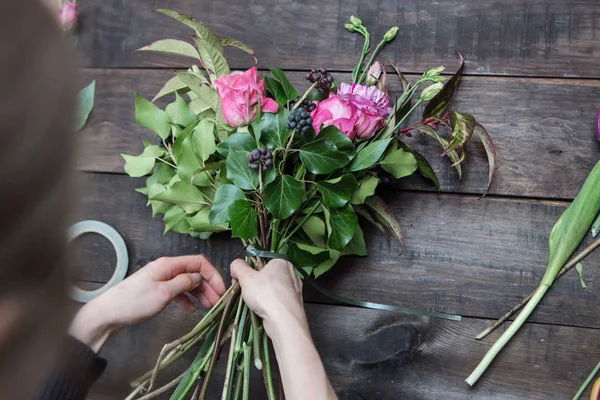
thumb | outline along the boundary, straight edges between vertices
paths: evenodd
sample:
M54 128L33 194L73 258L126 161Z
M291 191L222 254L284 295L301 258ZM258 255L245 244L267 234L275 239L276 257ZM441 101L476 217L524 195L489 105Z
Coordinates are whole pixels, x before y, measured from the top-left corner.
M232 278L238 280L240 283L240 285L244 285L244 282L250 277L259 272L254 270L248 263L241 259L237 259L232 262L230 267L231 273Z
M181 273L176 276L170 280L162 283L167 288L167 292L171 298L173 298L182 293L191 291L197 287L200 283L202 279L201 275L198 273Z

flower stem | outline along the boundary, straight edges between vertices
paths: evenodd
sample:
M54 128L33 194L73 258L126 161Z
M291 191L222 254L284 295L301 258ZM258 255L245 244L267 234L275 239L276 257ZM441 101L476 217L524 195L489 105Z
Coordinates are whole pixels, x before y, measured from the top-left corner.
M297 231L307 220L314 212L316 208L321 204L317 202L309 211L305 216L290 233L284 238L279 243L277 251L280 251L283 246Z
M273 383L271 366L269 346L269 340L267 334L263 330L263 348L265 363L265 367L264 371L263 371L266 383L268 398L268 400L276 400L275 391Z
M378 44L372 54L368 62L364 67L362 72L360 76L356 82L360 84L364 80L369 69L374 60L377 55L385 45L387 43L384 39L378 43Z
M260 336L261 332L260 325L257 317L255 313L251 311L250 314L250 318L252 326L253 338L253 350L254 364L257 370L262 370L263 366L261 358L261 347L260 349L261 343Z
M243 356L244 354L243 363L243 387L242 400L248 400L249 396L249 392L250 370L250 357L251 359L250 351L250 347L248 344L244 344L243 349Z
M514 321L509 327L500 337L489 350L476 368L466 380L469 385L473 386L486 370L494 359L520 328L534 310L537 305L541 300L549 288L549 284L542 283L534 293L531 299Z
M573 398L573 400L578 400L585 390L589 384L596 375L600 369L600 362L599 362L591 373L587 378Z
M402 118L391 130L387 130L386 134L381 139L385 139L389 137L393 134L393 132L397 130L401 125L410 115L414 110L422 104L422 101L419 99L415 104Z
M365 56L369 53L370 49L370 33L365 29L357 31L365 38L364 42L363 47L359 61L352 73L352 79L354 83L358 83L357 79L363 65Z

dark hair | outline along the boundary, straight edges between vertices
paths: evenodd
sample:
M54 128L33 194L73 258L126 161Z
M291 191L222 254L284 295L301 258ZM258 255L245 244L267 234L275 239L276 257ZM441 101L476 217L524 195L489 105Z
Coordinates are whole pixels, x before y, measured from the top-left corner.
M65 304L65 232L70 182L69 166L71 162L73 117L76 91L72 80L75 75L70 46L50 12L37 0L0 0L0 7L0 153L0 301L10 299L20 304L20 316L12 334L0 344L0 377L15 364L16 358L23 359L24 345L30 346L39 337L49 338L52 328L65 323L61 318ZM6 395L5 388L0 387L0 392Z

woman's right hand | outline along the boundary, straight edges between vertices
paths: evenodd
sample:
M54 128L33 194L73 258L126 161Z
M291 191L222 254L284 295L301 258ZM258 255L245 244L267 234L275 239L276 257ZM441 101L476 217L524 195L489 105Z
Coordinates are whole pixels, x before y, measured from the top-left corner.
M303 307L302 288L302 281L294 272L294 268L291 263L281 259L273 259L260 271L254 270L248 263L238 258L231 265L231 272L232 278L238 280L242 290L242 296L248 307L263 319L266 332L272 337L274 323L279 322L283 323L291 317L307 328L306 315Z

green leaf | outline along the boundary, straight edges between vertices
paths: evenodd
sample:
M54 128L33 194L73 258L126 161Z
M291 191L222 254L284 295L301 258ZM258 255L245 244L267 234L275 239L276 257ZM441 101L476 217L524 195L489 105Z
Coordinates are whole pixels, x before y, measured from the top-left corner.
M258 216L256 212L249 201L245 199L239 199L234 201L229 205L228 210L232 232L232 236L247 240L255 238L258 234L258 221L257 223Z
M256 190L259 184L259 180L257 171L254 171L249 168L247 157L250 152L236 149L231 149L228 154L226 163L227 169L227 178L233 182L238 187L244 190Z
M156 158L164 155L164 150L154 144L150 146L147 146L141 154L137 156L124 154L121 154L125 161L124 171L131 177L141 177L151 172L155 164Z
M298 92L290 82L283 71L277 68L271 67L270 70L274 78L280 83L285 95L287 102L294 100L298 97Z
M429 101L423 113L423 120L434 117L440 118L444 113L448 107L458 86L464 67L464 59L462 55L458 53L460 65L457 71L446 83L443 88L433 99Z
M441 145L445 150L448 146L448 141L437 134L437 132L430 127L426 125L419 125L415 128L423 133L424 133L436 139ZM457 172L459 180L463 179L462 178L462 168L460 164L461 159L456 151L448 151L447 155L453 163L453 165Z
M155 200L148 200L148 205L150 205L152 209L152 216L154 217L160 214L164 214L173 206L170 204ZM157 183L148 187L148 198L167 190L163 184Z
M229 228L227 223L221 224L214 224L210 222L209 218L209 214L210 210L208 208L204 208L199 211L195 215L190 217L186 217L187 222L188 222L193 230L197 232L220 232L225 231Z
M585 289L587 288L583 277L583 266L580 262L576 264L576 270L579 276L580 283L583 289Z
M359 224L356 231L356 232L352 240L342 249L341 254L343 256L348 255L367 256L368 254L364 238L364 234Z
M300 151L300 158L306 169L315 174L328 174L348 164L349 160L348 156L339 150L332 140L321 138L303 145Z
M238 200L245 199L245 195L243 191L235 186L230 184L221 184L215 194L213 204L210 210L209 219L211 224L219 224L227 222L230 220L228 212L228 208L234 201Z
M135 113L136 123L149 129L163 139L167 139L171 131L171 126L169 117L167 113L159 108L149 101L145 99L136 92L135 109Z
M395 146L386 153L385 157L381 160L380 164L383 169L394 176L397 179L403 178L412 174L417 170L417 162L414 156L410 153L401 148L397 148Z
M96 81L94 80L88 85L79 91L77 98L77 111L75 128L77 132L82 129L85 125L94 107L95 87Z
M452 130L451 137L448 145L442 155L446 155L449 151L454 151L462 147L465 143L469 141L473 134L475 126L475 119L472 115L451 110L450 111Z
M349 161L354 157L355 153L355 149L353 144L351 140L345 135L335 126L332 125L321 129L317 139L331 141L338 149L340 151L345 154L348 158Z
M153 195L149 200L156 200L181 207L186 213L190 214L198 211L208 204L201 191L193 185L189 183L181 181L175 183L164 191Z
M325 206L332 208L337 208L345 206L350 200L354 191L357 187L358 184L355 178L352 174L347 174L343 176L332 180L330 180L316 183L316 187L323 196L323 202Z
M188 145L192 142L186 140L189 135L193 132L197 124L197 121L186 127L186 128L179 132L172 146L173 153L178 161L181 155L182 147L185 140Z
M176 75L179 79L182 82L200 98L204 98L212 93L217 99L211 99L211 101L214 105L218 100L218 96L216 94L215 90L208 85L208 81L206 81L204 75L200 73L197 74L189 72L179 71L175 71Z
M599 214L594 221L592 225L592 230L591 228L592 236L595 238L600 230L600 214Z
M255 53L252 49L242 42L236 39L228 37L222 37L218 39L220 40L220 42L223 47L234 47L247 53L255 57Z
M276 80L265 75L264 80L265 88L271 95L279 105L283 107L287 105L288 102L286 94L281 84Z
M214 133L215 123L207 119L202 119L195 128L192 134L192 141L195 153L202 161L206 161L216 150L216 145Z
M181 81L178 76L174 76L166 82L160 90L151 101L154 102L159 99L168 95L176 93L184 93L189 91L188 85Z
M157 183L164 185L168 184L172 180L175 175L174 169L166 164L160 162L154 169L153 174L149 176L146 180L146 186L150 187L151 186Z
M163 218L165 225L164 235L171 231L182 233L187 233L191 228L189 224L185 219L186 215L185 211L179 207L173 206L166 212Z
M292 177L287 175L277 176L274 181L265 187L262 194L264 204L268 211L277 219L285 219L291 216L301 205L304 194L304 188L302 184Z
M358 152L352 163L349 168L350 172L360 171L371 167L378 162L388 147L392 139L390 137L389 139L381 140L376 141L368 145Z
M317 278L328 271L336 264L339 259L340 255L341 255L339 251L333 249L329 249L329 259L325 261L313 269L313 273L316 279Z
M154 42L149 45L136 50L137 51L145 51L163 53L171 55L181 56L199 60L199 56L198 52L194 46L187 42L175 39L165 39Z
M304 268L313 267L322 263L329 259L329 251L326 249L320 248L303 243L289 243L286 252L292 259L294 264Z
M415 158L418 170L422 176L430 180L434 183L439 193L440 187L438 179L432 167L425 157L419 153L414 149L405 143L399 142L400 146L406 151L410 152Z
M171 10L165 9L157 9L155 11L175 19L191 28L195 30L197 36L208 42L220 52L222 53L223 49L222 48L221 42L217 36L209 29L199 22L193 18L189 16L182 14L176 12Z
M353 207L356 213L361 216L376 227L378 229L379 229L389 243L389 238L386 230L384 225L377 221L376 221L372 215L365 206L361 205L354 205Z
M288 121L289 111L283 107L280 107L278 114L268 113L264 113L262 118L261 137L262 142L270 149L281 148L285 148L288 140L291 135L292 130L285 127Z
M496 154L495 147L491 138L489 134L485 128L481 124L477 123L475 125L475 131L479 137L482 142L487 155L488 161L488 180L484 194L484 195L488 192L491 185L496 167Z
M358 224L358 219L351 205L348 204L341 208L330 209L326 208L324 210L326 218L327 227L329 232L328 245L331 249L341 250L352 240L357 230Z
M312 215L305 221L301 228L317 247L325 248L325 237L326 233L325 222L320 218L314 215Z
M213 73L217 78L222 75L231 73L227 61L223 55L222 50L217 49L209 42L199 37L195 37L194 40L198 48L198 51L203 62L207 69Z
M190 109L188 105L179 94L176 93L175 97L176 97L175 101L167 106L165 110L169 117L172 122L181 126L185 127L197 121L197 118L194 112Z
M182 142L179 148L179 153L177 156L177 172L183 181L192 183L197 186L204 187L209 186L211 182L208 171L199 172L204 166L204 162L198 157L194 151L193 138L189 133ZM179 137L177 141L179 142Z
M226 140L217 146L217 150L223 157L227 158L229 154L229 150L230 148L241 151L245 151L249 152L257 148L256 141L249 133L245 132L243 133L235 133Z
M365 205L370 209L374 216L376 220L382 223L386 228L390 230L403 246L404 242L403 235L398 221L395 217L390 211L388 207L382 199L375 195L374 195L365 199Z
M375 176L369 174L362 177L358 182L358 186L352 195L350 202L355 205L359 205L364 203L366 198L374 195L376 189L380 181L380 179Z

